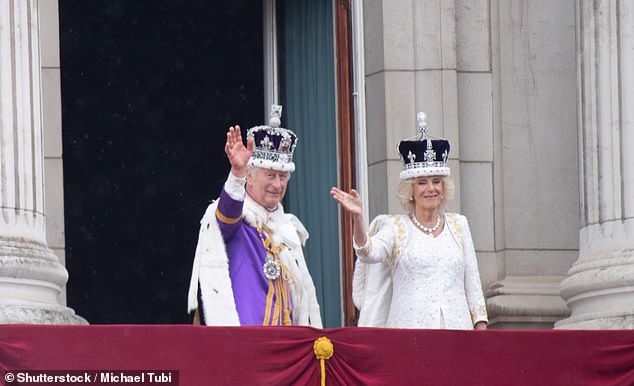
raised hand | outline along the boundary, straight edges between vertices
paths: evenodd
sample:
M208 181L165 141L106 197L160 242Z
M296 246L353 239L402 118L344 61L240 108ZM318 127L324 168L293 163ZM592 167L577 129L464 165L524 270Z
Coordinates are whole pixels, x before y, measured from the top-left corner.
M330 193L333 198L340 204L343 209L349 212L354 216L359 216L363 214L363 209L362 202L360 196L357 191L353 189L348 193L345 192L336 187L332 187Z
M330 193L333 198L339 203L341 207L352 215L353 221L353 237L357 244L363 246L367 241L367 237L365 229L365 224L363 218L363 207L361 198L358 192L353 189L348 193L345 192L336 187L332 187Z
M253 153L254 141L252 137L248 137L246 147L243 143L240 128L237 124L235 127L230 127L227 133L227 139L225 147L225 152L231 165L231 173L238 178L242 178L246 176L247 170L247 164L249 159Z

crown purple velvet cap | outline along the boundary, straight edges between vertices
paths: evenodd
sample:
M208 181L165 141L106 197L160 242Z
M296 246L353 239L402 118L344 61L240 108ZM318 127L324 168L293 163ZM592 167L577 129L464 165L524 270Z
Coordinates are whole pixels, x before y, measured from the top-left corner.
M449 140L443 139L430 140L427 134L426 117L425 113L418 113L418 124L421 134L419 140L404 140L399 143L398 149L403 163L403 167L399 178L403 180L423 176L450 176L450 169L447 164L450 148Z
M261 125L250 128L247 133L247 137L254 137L254 151L248 163L251 165L261 168L293 172L295 169L295 165L292 159L298 140L296 134L291 130L279 127L281 120L282 105L272 105L271 109L269 125Z

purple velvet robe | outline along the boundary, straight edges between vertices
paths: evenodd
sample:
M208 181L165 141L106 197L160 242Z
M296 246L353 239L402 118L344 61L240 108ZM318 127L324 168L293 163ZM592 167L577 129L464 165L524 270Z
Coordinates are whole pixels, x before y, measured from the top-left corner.
M233 223L227 223L216 217L225 243L227 255L229 259L229 271L237 311L241 325L263 325L267 294L269 290L269 282L263 272L263 267L266 257L266 251L256 229L248 224L241 218L244 202L232 199L223 188L218 203L218 210L225 218L233 220L241 219ZM277 300L277 294L273 295L273 305ZM268 319L272 320L272 306L271 313ZM272 324L279 324L274 321Z

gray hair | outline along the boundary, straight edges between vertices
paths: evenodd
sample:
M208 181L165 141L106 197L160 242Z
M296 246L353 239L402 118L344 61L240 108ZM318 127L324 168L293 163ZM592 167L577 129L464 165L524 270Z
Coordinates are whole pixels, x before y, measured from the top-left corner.
M413 184L417 178L410 178L405 180L400 180L397 190L397 196L401 205L406 212L413 212L415 208L415 203L413 199ZM448 201L454 198L455 190L455 185L452 178L449 176L441 176L444 188L443 197L440 206L440 212L444 213L448 204Z
M247 175L253 177L251 178L255 178L258 169L260 169L260 168L249 163L248 165L247 163Z
M247 176L250 176L251 178L255 178L258 170L262 169L264 170L268 169L262 167L253 165L249 163L248 165L247 163ZM293 173L287 170L287 171L284 172L288 172L289 180L292 174Z

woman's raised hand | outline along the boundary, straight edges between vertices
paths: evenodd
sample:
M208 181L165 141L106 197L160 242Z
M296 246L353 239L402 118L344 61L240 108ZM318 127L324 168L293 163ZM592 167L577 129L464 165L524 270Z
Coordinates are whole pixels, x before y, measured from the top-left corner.
M253 137L249 137L247 140L247 145L245 146L242 141L240 128L237 124L235 127L230 127L226 135L227 139L225 147L225 152L231 165L231 173L238 178L242 178L246 176L247 170L247 162L253 153L254 143Z
M367 241L367 235L365 229L365 224L363 218L363 209L361 197L357 191L353 189L348 193L345 192L336 187L332 187L330 192L333 198L339 203L341 207L352 215L353 219L353 238L356 243L361 246L365 245Z
M361 197L357 191L353 189L348 193L345 192L336 187L332 187L330 193L333 198L340 204L343 209L349 212L354 216L361 216L363 213L363 209Z

